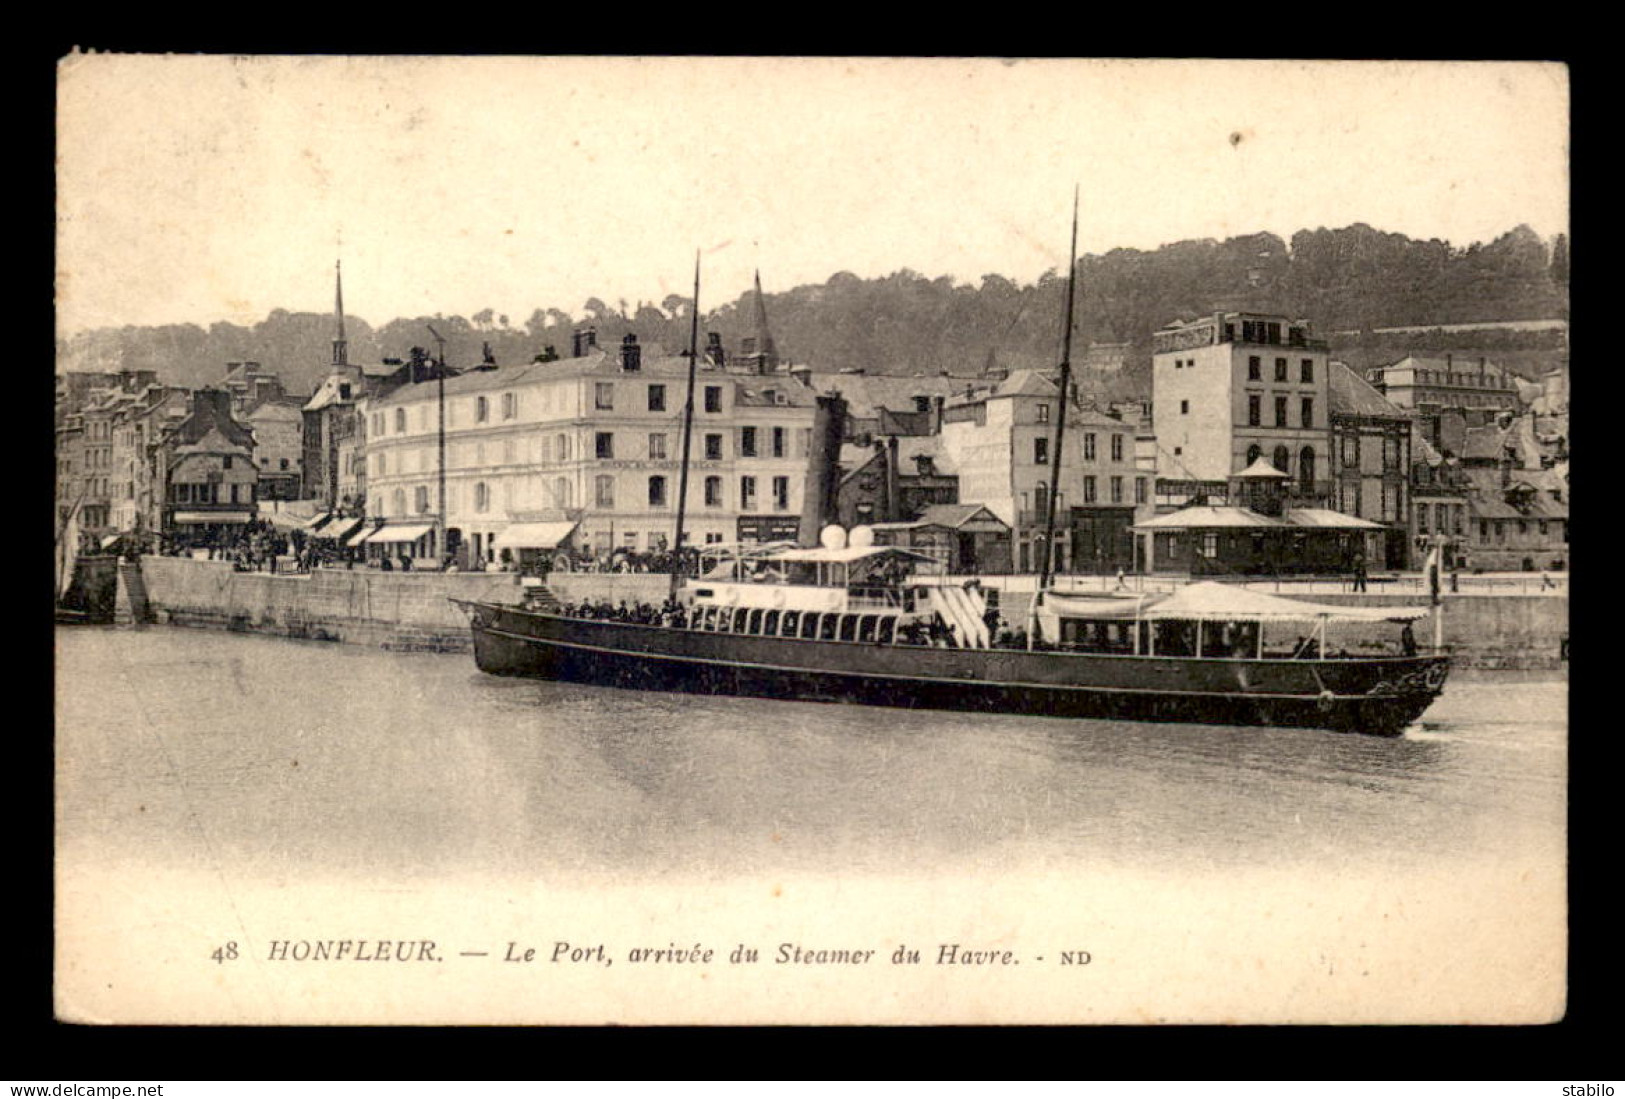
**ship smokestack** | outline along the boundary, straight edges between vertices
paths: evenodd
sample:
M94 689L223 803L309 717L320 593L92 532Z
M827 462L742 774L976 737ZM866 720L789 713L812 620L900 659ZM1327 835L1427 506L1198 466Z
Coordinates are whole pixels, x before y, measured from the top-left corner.
M839 458L845 426L847 403L837 392L817 395L813 424L803 510L798 541L803 547L817 547L822 528L835 521L839 481Z

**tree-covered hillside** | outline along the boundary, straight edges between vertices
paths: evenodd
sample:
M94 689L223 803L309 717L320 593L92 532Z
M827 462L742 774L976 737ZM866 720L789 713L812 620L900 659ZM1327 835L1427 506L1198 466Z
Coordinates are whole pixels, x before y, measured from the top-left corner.
M1228 239L1183 241L1148 251L1121 249L1080 257L1077 344L1126 342L1131 346L1121 390L1148 389L1151 332L1170 321L1228 307L1277 312L1304 318L1357 359L1435 350L1368 335L1372 328L1567 317L1568 243L1563 236L1549 243L1523 225L1486 244L1457 248L1438 240L1421 241L1358 224L1344 228L1303 230L1287 242L1268 232ZM823 283L767 294L768 315L780 355L825 371L857 366L877 373L976 373L993 357L1006 368L1053 365L1059 353L1066 279L1056 270L1027 285L990 273L973 286L904 270L871 280L840 271ZM290 391L309 391L330 362L331 315L275 311L260 324L98 329L58 343L58 370L156 369L167 382L194 387L220 379L227 361L254 360L280 373ZM568 355L572 327L596 326L600 345L615 345L629 331L672 352L687 345L689 299L674 295L660 303L608 304L594 297L577 307L539 306L522 323L485 309L471 317L398 318L375 329L357 317L345 320L352 362L407 356L413 346L434 347L426 322L447 338L447 359L462 367L480 361L484 343L501 363L528 362L549 345ZM707 314L702 328L721 333L730 350L752 332L750 293ZM1504 358L1538 363L1555 348L1553 334L1495 334ZM1462 335L1452 347L1464 353L1479 351L1476 335Z

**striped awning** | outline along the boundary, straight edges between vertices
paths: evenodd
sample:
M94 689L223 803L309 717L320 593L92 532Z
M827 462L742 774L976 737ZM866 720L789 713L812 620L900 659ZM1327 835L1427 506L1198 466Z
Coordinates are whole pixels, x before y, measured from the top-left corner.
M432 524L406 524L397 526L385 526L371 533L365 540L368 544L395 543L410 543L416 541L434 529Z

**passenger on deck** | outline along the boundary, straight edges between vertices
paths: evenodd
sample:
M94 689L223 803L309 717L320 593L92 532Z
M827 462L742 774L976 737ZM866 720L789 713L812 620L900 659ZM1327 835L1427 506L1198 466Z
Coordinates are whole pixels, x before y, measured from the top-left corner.
M1403 627L1401 634L1401 646L1404 656L1417 656L1418 648L1413 629L1408 621Z

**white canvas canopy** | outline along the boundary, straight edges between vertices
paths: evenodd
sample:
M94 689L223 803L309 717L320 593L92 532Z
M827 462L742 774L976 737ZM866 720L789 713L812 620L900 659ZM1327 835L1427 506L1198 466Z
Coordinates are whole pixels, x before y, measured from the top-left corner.
M1177 619L1182 620L1310 620L1324 618L1357 621L1411 621L1430 614L1430 608L1422 606L1380 607L1344 606L1314 603L1267 594L1238 586L1213 582L1197 582L1185 586L1146 610L1143 617L1149 620Z
M493 544L498 548L550 550L556 548L573 534L579 524L571 521L513 523L497 534Z

